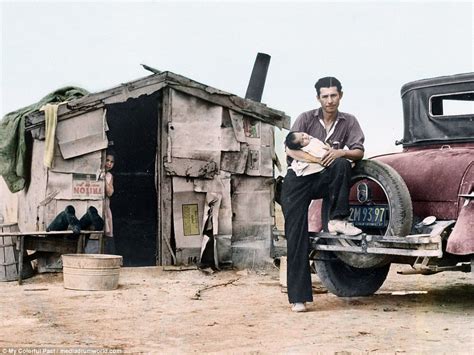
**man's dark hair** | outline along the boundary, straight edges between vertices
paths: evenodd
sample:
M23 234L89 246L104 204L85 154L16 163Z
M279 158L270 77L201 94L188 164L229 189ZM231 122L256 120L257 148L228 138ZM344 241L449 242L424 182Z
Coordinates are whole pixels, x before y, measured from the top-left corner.
M293 150L297 150L301 148L302 148L302 145L300 143L296 142L296 137L295 133L301 133L299 132L289 132L285 139L285 144L289 149Z
M336 87L339 93L343 92L342 91L342 86L339 80L334 77L323 77L318 80L315 84L315 88L317 92L318 98L320 95L320 89L323 88Z

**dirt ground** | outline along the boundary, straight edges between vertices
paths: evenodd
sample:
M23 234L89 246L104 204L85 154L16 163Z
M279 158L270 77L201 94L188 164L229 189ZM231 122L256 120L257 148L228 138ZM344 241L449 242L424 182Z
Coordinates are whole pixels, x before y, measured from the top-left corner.
M355 353L425 353L472 354L474 347L474 284L469 273L443 273L430 276L412 275L406 277L395 272L407 266L392 267L389 277L381 289L373 297L344 299L325 292L314 274L315 301L309 306L310 312L297 314L290 312L286 294L282 293L276 268L264 272L246 271L224 271L208 275L198 270L178 271L166 271L159 267L143 268L121 268L119 289L112 291L77 291L63 289L62 274L42 274L26 280L21 287L15 282L0 282L1 318L0 353L111 353L115 352L138 353L336 353L340 354Z

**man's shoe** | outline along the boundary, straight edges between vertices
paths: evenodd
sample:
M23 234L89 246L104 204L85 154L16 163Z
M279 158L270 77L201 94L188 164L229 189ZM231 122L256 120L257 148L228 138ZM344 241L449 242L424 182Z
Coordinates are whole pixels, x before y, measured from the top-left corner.
M340 233L341 234L350 236L354 236L359 234L362 233L362 230L356 227L351 223L345 220L339 220L333 219L335 220L330 220L328 223L328 227L329 233L334 234Z
M305 312L307 311L306 307L304 303L294 303L292 306L291 310L294 312Z

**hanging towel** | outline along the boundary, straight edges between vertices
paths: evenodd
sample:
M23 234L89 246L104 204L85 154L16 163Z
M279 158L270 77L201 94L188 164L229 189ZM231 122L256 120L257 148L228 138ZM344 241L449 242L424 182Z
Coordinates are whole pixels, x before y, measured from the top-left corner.
M53 160L54 154L54 147L55 137L57 122L57 113L59 104L46 104L40 108L40 111L44 111L45 115L45 139L44 160L44 164L47 168L51 168Z

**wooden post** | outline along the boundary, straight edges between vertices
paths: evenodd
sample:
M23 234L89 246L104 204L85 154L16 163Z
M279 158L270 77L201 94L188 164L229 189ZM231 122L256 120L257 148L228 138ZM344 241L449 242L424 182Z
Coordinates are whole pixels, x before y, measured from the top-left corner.
M18 276L18 284L21 285L22 283L23 262L24 250L24 240L25 236L21 235L18 237L19 239L20 248L19 253L19 257Z

